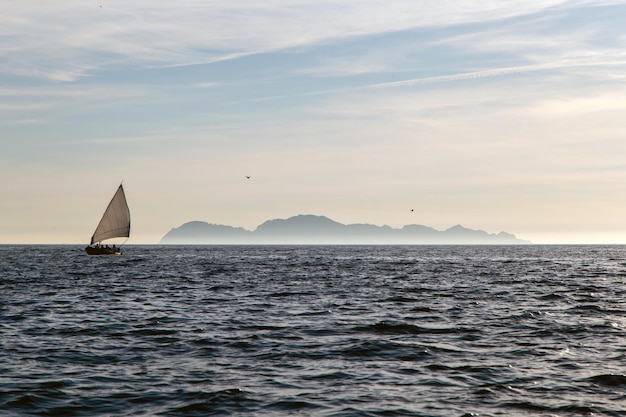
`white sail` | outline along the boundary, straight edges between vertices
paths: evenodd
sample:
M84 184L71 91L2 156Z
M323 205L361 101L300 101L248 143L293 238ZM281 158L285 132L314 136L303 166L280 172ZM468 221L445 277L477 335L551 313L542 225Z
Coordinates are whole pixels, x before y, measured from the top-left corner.
M104 213L91 239L91 244L104 241L104 240L117 237L129 237L130 233L130 212L126 200L125 194L122 185L120 185Z

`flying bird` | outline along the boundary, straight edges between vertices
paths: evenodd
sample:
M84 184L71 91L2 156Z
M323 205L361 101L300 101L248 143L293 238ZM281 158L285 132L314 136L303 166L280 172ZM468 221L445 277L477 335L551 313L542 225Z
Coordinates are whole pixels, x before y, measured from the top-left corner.
M250 176L245 176L246 179L250 179L252 177Z

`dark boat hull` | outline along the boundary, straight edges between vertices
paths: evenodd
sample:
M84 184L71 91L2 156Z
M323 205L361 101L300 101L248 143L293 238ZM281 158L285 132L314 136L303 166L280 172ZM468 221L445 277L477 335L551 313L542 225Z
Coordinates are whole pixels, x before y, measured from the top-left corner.
M119 248L101 247L96 247L88 246L84 248L86 249L85 250L88 255L120 255L122 254Z

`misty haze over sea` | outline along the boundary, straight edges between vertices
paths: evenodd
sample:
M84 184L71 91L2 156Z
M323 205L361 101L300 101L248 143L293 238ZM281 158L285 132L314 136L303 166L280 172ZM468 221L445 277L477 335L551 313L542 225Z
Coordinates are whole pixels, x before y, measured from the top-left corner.
M423 225L409 225L396 229L386 226L377 226L369 224L355 224L345 225L332 220L324 216L301 215L283 219L268 220L252 231L241 228L196 221L186 223L169 231L161 240L161 244L241 244L264 243L295 244L526 244L531 242L516 237L512 234L504 232L492 234L479 230L471 230L458 225L443 231L439 231Z

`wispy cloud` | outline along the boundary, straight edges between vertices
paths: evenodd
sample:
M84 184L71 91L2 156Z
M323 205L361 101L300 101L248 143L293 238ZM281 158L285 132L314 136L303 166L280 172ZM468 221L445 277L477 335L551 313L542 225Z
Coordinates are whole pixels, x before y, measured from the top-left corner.
M201 83L197 83L193 84L193 87L203 89L207 89L214 88L220 85L220 83L212 82L205 82Z
M44 123L44 120L40 119L16 119L12 121L13 124L18 125L35 125Z
M438 76L419 78L400 81L375 84L362 88L389 88L404 87L425 84L429 84L469 80L510 75L565 68L587 67L603 65L626 65L626 54L619 53L607 55L598 55L574 59L562 60L540 64L523 65L519 66L498 68Z
M418 2L407 0L386 3L374 0L330 1L302 1L272 0L260 4L251 0L239 2L216 1L209 4L188 0L173 3L163 0L105 1L102 5L74 0L61 0L50 4L14 3L0 18L0 38L6 46L0 50L0 72L46 77L58 81L73 81L98 68L119 65L154 66L183 65L231 59L256 53L313 44L334 39L397 31L420 27L430 27L506 18L568 3L567 1L547 0L530 3L522 0L465 2L425 0Z
M626 52L611 52L607 53L590 53L585 56L581 56L535 64L501 67L497 67L476 71L461 72L444 75L429 76L405 79L400 81L391 81L375 83L366 83L354 86L324 89L296 94L275 95L252 99L251 102L257 102L292 99L296 97L333 95L341 93L355 92L361 90L406 88L423 85L440 84L475 80L537 72L547 72L568 69L580 69L592 67L596 68L619 68L626 67ZM608 73L601 71L597 76L606 80L611 79L619 81L625 77L621 71L617 69ZM595 72L584 74L587 76L594 76Z
M0 110L5 111L24 111L29 112L34 110L38 110L49 109L53 107L53 103L43 103L39 102L37 103L26 103L22 104L14 103L0 103Z

